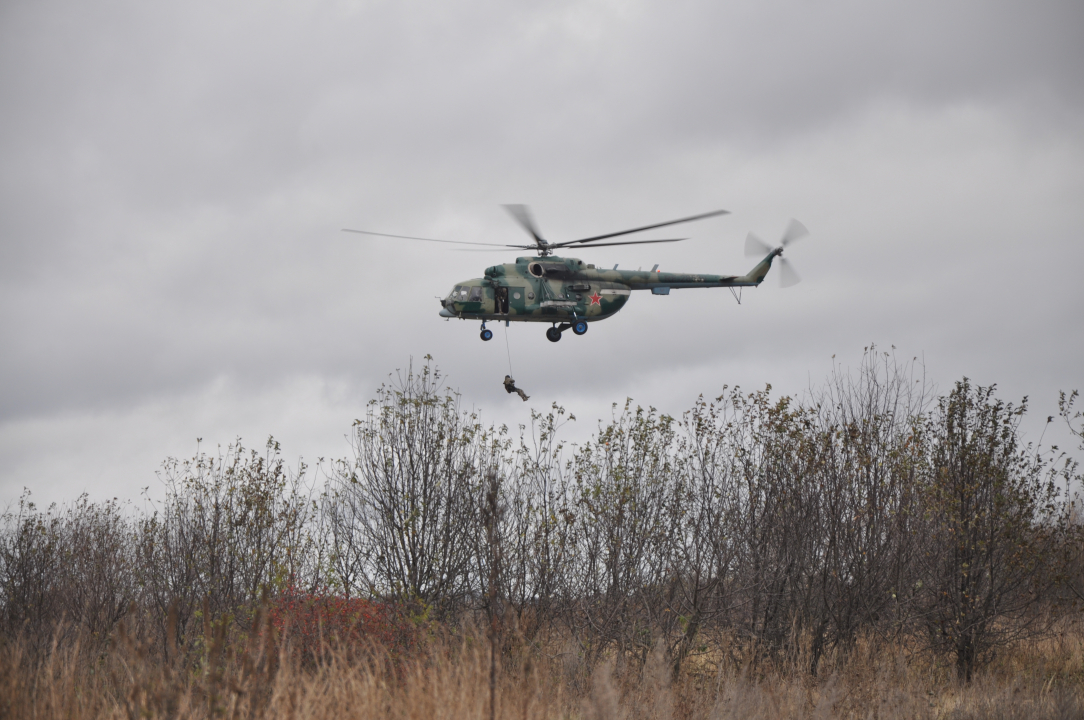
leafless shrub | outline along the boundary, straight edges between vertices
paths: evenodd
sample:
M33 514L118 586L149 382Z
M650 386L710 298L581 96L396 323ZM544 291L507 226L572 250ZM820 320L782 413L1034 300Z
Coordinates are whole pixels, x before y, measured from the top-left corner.
M458 609L478 590L478 578L472 575L472 548L482 532L478 513L483 475L491 464L499 465L504 439L482 429L476 415L461 410L458 396L442 385L439 372L427 363L418 374L409 369L390 386L381 386L364 419L354 422L354 461L339 463L330 491L334 505L331 511L332 537L354 540L349 548L337 548L335 565L346 591L424 604L446 615Z
M195 640L203 619L200 609L206 604L212 619L227 615L246 624L264 590L280 591L289 586L304 587L319 584L320 568L312 566L319 555L319 538L312 535L315 510L305 480L305 465L292 474L285 468L278 443L269 438L264 453L246 452L239 441L218 458L200 453L189 461L167 460L162 474L167 493L164 503L139 520L136 536L136 561L132 570L142 590L143 604L163 639L175 632L183 646ZM176 627L165 627L169 617L175 618Z
M136 596L137 590L132 571L134 563L131 522L116 500L92 504L85 494L71 505L38 510L25 491L15 511L3 515L4 530L0 534L0 584L3 594L2 632L5 637L25 636L24 650L36 658L53 642L66 643L70 636L82 633L85 649L92 652L104 648L116 624L125 614ZM58 628L66 631L57 637Z
M1069 507L1056 483L1058 469L1049 467L1043 455L1020 445L1017 426L1026 409L1026 401L1015 407L994 398L994 388L975 387L965 378L939 401L937 411L927 418L922 430L928 450L922 485L925 539L922 552L918 554L916 586L921 586L918 617L935 649L944 649L954 654L960 679L970 681L975 669L989 659L990 654L1014 640L1042 631L1050 618L1042 602L1059 575L1055 563L1069 533Z
M644 660L655 643L653 632L663 619L664 601L671 576L673 537L677 531L673 477L676 459L669 451L674 435L673 419L627 404L610 425L601 428L596 439L581 446L571 462L571 488L575 529L571 539L577 552L566 565L568 597L576 599L569 618L575 636L581 640L581 651L595 659L613 645L621 658L630 653Z

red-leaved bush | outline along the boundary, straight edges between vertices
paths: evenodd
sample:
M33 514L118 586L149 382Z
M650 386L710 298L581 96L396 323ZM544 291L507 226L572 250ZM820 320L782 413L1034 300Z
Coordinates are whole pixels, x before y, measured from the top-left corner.
M417 648L422 634L419 624L413 619L405 607L389 602L324 594L307 593L291 588L270 604L268 618L278 637L288 634L288 645L303 661L320 661L332 647L350 652L378 646L393 656L401 658Z

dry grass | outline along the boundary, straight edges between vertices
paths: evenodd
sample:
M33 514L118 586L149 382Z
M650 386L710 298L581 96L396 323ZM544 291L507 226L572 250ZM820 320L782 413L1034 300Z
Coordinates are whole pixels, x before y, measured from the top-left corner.
M953 669L925 657L876 654L861 647L846 660L834 659L832 673L815 680L804 673L762 663L754 673L749 666L716 671L706 658L675 680L661 653L653 654L643 666L616 668L612 657L589 672L580 667L570 675L569 664L531 655L506 661L498 674L496 718L552 719L787 718L954 718L1084 718L1084 629L1067 627L1055 636L1018 647L999 658L968 687L955 683ZM121 634L106 655L90 656L77 645L56 649L43 660L34 663L18 643L0 652L0 718L52 719L113 718L323 718L480 719L490 717L488 645L460 635L431 641L423 653L406 660L375 647L363 653L330 652L328 663L308 668L277 646L265 646L258 638L231 643L210 636L204 663L167 659Z

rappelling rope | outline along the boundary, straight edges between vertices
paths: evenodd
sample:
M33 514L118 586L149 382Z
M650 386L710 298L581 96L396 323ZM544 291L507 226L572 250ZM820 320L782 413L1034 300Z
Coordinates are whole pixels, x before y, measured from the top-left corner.
M509 372L509 376L515 377L512 371L512 366L510 356L510 351L508 338L508 334L510 329L510 325L506 325L506 329L504 334L506 339L506 351L508 359Z

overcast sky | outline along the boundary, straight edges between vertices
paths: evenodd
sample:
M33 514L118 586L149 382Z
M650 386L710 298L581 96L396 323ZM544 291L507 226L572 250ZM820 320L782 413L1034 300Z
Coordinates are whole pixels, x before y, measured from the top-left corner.
M1058 390L1084 386L1084 4L1070 2L685 2L121 2L4 0L0 16L0 509L29 487L38 501L139 497L163 459L242 439L257 448L273 433L292 460L347 456L346 433L387 375L428 353L485 421L518 425L556 400L578 416L572 435L589 433L625 397L677 414L728 385L793 394L821 381L836 363L853 368L870 342L920 360L942 391L965 374L1011 401L1029 395L1034 417L1055 413ZM739 274L754 264L741 251L749 230L773 241L794 216L812 232L786 252L804 282L783 290L774 276L736 303L727 290L681 290L663 298L637 292L619 315L553 345L544 338L545 325L514 325L483 344L475 322L442 320L436 296L514 256L344 234L340 227L498 244L526 240L501 203L529 203L546 238L556 242L723 208L733 214L680 227L681 244L582 250L586 263ZM532 397L526 404L500 386L511 360L512 373Z

